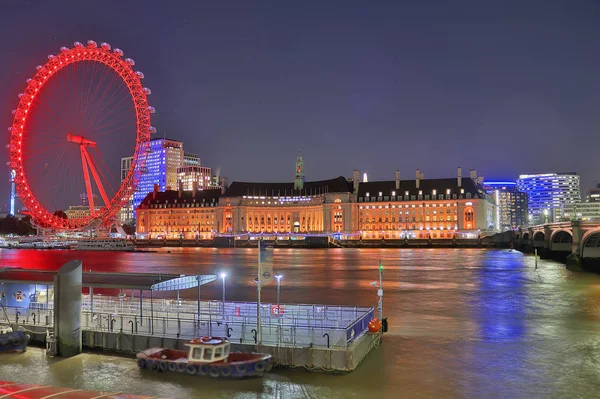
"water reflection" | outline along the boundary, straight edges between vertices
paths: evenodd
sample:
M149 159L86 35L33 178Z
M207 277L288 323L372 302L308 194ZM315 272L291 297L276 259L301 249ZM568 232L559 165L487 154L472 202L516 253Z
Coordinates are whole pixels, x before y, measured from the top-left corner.
M180 398L208 397L213 398L340 398L377 396L383 398L423 398L591 397L600 387L600 276L591 274L571 273L560 263L542 260L535 271L533 257L508 250L455 249L352 249L308 250L276 249L273 254L274 272L283 273L281 302L324 303L345 305L376 306L376 291L369 283L378 279L378 266L380 258L384 266L384 311L390 322L390 332L385 336L383 346L371 354L353 374L342 376L308 373L298 370L279 370L262 380L225 382L139 372L133 361L126 358L89 355L50 363L41 352L30 351L23 355L3 355L0 365L0 379L24 380L35 369L43 383L109 390L117 386L123 391ZM256 249L222 249L171 248L152 253L93 253L66 251L30 251L0 250L1 266L56 270L70 259L81 258L87 270L186 274L227 272L227 298L233 300L255 300ZM207 299L220 299L220 284L203 286L202 296ZM263 289L263 301L276 301L276 284ZM193 299L194 293L182 293Z

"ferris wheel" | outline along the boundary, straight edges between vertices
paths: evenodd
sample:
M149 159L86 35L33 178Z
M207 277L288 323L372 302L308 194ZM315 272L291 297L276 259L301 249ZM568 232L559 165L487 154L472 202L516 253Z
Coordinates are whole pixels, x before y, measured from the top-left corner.
M10 130L10 167L14 170L17 193L35 223L40 227L59 230L83 230L113 221L121 207L127 203L144 171L150 137L156 130L150 123L150 116L156 110L148 104L147 96L152 92L142 85L143 73L134 70L135 61L124 57L123 51L103 42L100 46L90 39L86 46L76 41L73 48L62 47L58 55L49 55L47 64L37 66L37 73L29 80L23 93L19 94L19 101ZM72 217L66 217L63 211L74 204L80 212ZM128 162L123 165L120 158L130 157Z

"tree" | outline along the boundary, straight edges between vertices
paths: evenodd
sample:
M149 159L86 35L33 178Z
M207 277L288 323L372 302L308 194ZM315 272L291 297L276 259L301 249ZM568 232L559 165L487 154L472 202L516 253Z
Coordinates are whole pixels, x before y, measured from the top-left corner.
M62 210L58 210L54 212L54 216L56 216L64 219L68 219L68 217L66 213Z
M135 225L131 224L123 224L122 227L126 234L129 235L134 235L136 230Z

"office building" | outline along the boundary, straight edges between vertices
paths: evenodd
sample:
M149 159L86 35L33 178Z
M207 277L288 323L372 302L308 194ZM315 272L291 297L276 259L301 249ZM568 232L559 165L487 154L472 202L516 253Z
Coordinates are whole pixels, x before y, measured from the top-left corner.
M120 224L132 224L134 216L133 199L133 193L128 199L126 204L121 208L118 215ZM133 157L125 157L121 159L121 165L120 182L122 183L126 178L130 168L133 161Z
M540 224L554 222L558 218L557 213L560 213L561 207L581 202L580 183L580 177L575 173L550 173L548 174L520 175L517 181L517 186L518 190L527 193L530 224Z
M196 185L196 189L201 190L212 188L212 169L208 167L198 166L184 166L177 169L178 182L183 184L183 191L192 191L195 183Z
M76 205L74 206L70 206L65 212L69 220L85 219L90 217L90 205ZM102 207L100 206L94 206L96 212L100 211Z
M173 140L160 138L151 140L149 146L147 153L146 163L141 172L140 180L133 196L133 209L136 209L146 196L154 190L154 185L157 184L160 191L164 191L177 188L177 169L183 166L184 158L183 143Z
M201 162L200 158L198 154L190 153L184 153L184 162L183 167L190 166L195 166L199 167L201 166Z
M580 220L585 221L600 221L600 201L595 201L591 202L585 202L573 204L569 204L563 205L559 213L560 219L559 221Z
M527 194L518 190L516 182L504 181L485 181L484 188L487 194L493 198L497 206L497 217L500 231L504 231L517 229L528 225L528 209Z
M593 189L588 190L588 192L586 200L588 202L600 202L600 184L597 184L596 187L592 188Z

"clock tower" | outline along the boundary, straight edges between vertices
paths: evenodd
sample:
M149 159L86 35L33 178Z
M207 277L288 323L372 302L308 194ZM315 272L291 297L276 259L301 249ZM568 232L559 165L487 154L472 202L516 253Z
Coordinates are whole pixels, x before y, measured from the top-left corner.
M294 182L294 190L298 190L299 191L303 189L304 181L305 181L304 170L303 160L300 151L296 162L296 172Z

